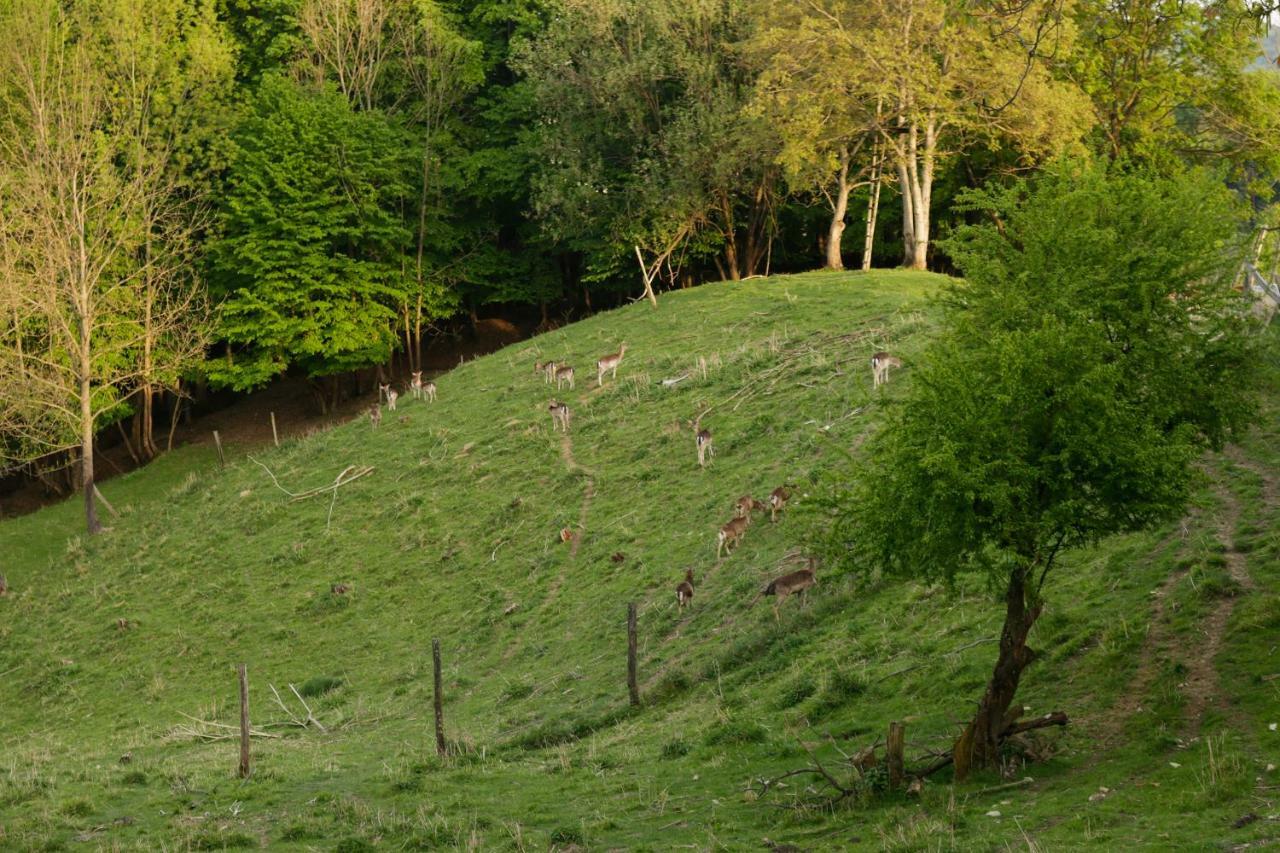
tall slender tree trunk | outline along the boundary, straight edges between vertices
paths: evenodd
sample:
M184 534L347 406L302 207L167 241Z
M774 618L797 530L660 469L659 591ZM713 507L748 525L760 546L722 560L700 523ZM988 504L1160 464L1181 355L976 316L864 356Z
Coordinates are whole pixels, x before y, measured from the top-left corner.
M847 145L841 149L836 192L826 246L826 268L833 270L844 270L841 249L842 237L846 227L845 219L848 211L848 202L851 189L849 179L849 153Z
M882 180L883 152L879 143L877 142L873 158L863 251L861 269L869 272L872 264L874 240L878 216L878 212Z
M736 230L731 201L727 195L720 194L721 211L724 218L722 225L725 244L724 249L724 267L722 271L722 278L726 271L728 280L737 281L741 279L741 270L739 262L736 238Z
M998 757L999 740L1002 734L1018 715L1009 711L1015 697L1022 672L1035 659L1035 652L1026 645L1028 635L1041 611L1041 604L1028 604L1034 561L1029 560L1011 572L1006 592L1006 614L1000 637L999 653L993 673L975 716L962 733L953 748L955 775L957 779L965 779L973 768L991 765Z
M903 232L903 266L909 268L914 265L914 253L916 244L914 234L914 230L916 219L913 207L913 195L911 191L911 182L907 161L905 155L900 155L897 159L897 166L899 174L899 186L902 200Z
M102 527L96 512L96 505L94 491L94 421L92 408L90 369L87 347L81 356L79 386L81 441L81 485L84 497L87 532L92 535L100 532ZM87 333L86 324L82 322L82 333Z

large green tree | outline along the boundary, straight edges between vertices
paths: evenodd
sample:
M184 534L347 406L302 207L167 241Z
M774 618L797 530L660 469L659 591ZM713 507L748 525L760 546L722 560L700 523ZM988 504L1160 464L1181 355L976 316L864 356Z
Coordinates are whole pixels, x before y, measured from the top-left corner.
M970 205L989 214L990 222L962 227L946 246L968 278L948 291L945 329L914 369L913 383L870 444L836 503L842 514L833 532L834 554L865 569L929 579L949 579L965 572L986 575L1003 594L1005 612L996 666L974 717L954 746L957 775L994 759L1023 670L1036 657L1027 640L1047 600L1047 581L1070 568L1060 559L1064 550L1173 518L1183 510L1195 482L1194 461L1205 448L1219 446L1254 413L1251 347L1241 297L1229 286L1239 260L1238 207L1218 180L1196 172L1163 179L1066 163L1031 182L970 197Z

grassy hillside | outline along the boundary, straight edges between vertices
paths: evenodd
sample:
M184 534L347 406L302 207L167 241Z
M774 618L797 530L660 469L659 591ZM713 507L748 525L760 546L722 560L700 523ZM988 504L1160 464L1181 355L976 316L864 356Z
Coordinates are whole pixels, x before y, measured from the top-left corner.
M955 788L939 773L918 797L880 795L821 808L822 789L799 776L762 794L761 780L807 764L806 746L831 766L903 718L913 764L954 734L989 675L999 623L992 593L825 575L806 608L788 600L778 622L754 594L801 546L808 519L801 498L774 524L758 519L732 557L716 560L716 533L738 496L793 482L799 494L848 456L902 389L934 320L926 297L943 279L921 273L811 274L708 286L608 313L464 365L440 378L437 404L404 401L375 431L366 418L275 448L232 448L224 471L206 449L187 449L111 483L106 493L122 514L103 537L82 538L76 501L0 524L0 568L14 589L0 604L0 849L368 849L754 849L768 838L812 849L1208 849L1280 837L1279 807L1280 689L1279 367L1273 353L1266 425L1241 446L1205 460L1205 488L1185 521L1071 555L1032 638L1043 659L1027 673L1021 697L1033 712L1065 709L1074 725L1023 744L1042 760L1009 771L1034 781L996 791L996 772ZM536 358L577 366L570 437L554 434L546 407L554 392L530 371ZM235 778L236 662L249 664L256 765L250 781ZM431 638L442 639L451 758L436 759L431 718ZM639 603L642 709L629 709L625 679L625 606ZM868 357L886 347L905 360L886 393L872 393ZM294 493L331 483L349 465L374 470L329 496L294 502L271 481ZM701 412L718 452L708 469L698 469L690 423ZM627 342L619 378L595 388L594 359ZM678 614L673 589L688 567L697 575L693 608ZM287 684L303 693L324 730L287 725L304 711Z

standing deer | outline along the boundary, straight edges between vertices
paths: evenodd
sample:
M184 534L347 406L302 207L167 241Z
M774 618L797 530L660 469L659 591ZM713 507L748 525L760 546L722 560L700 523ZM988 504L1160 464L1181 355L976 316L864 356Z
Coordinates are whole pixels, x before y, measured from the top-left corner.
M611 372L611 378L616 379L617 370L623 358L626 348L625 342L623 341L618 352L604 356L597 361L598 379L598 386L601 386L603 382L603 377L606 372Z
M753 511L759 511L763 512L766 508L765 504L750 495L744 495L735 502L735 515L738 517L749 517Z
M877 388L888 383L890 368L903 366L899 358L883 351L874 354L871 359L871 365L873 373L873 387Z
M684 580L676 586L676 595L678 608L682 609L691 602L694 592L693 584L694 580L692 569L687 569Z
M389 411L395 411L398 394L389 384L379 384L380 394L385 395L387 402Z
M721 527L718 534L717 560L720 558L722 550L727 554L732 552L750 524L750 517L739 517L733 519Z
M422 371L413 371L409 387L412 399L421 400L423 395Z
M769 505L771 522L776 522L778 513L784 508L790 497L790 493L785 486L781 486L772 491L768 500Z
M790 595L797 594L804 597L806 591L816 585L816 561L810 557L808 567L784 575L772 581L757 595L752 604L761 597L766 595L775 597L773 608L776 621L780 621L778 608Z
M379 427L382 419L381 407L379 403L374 403L369 410L369 415L372 427L375 428Z
M566 381L570 389L574 389L574 368L568 365L564 365L556 368L555 373L555 377L557 390L560 390Z
M544 375L544 382L548 384L552 383L554 380L555 374L559 366L557 362L553 361L550 361L543 363L542 367Z
M434 403L436 400L437 387L435 381L429 381L423 386L422 390L425 396L428 401Z
M569 431L570 411L567 405L553 400L549 404L548 409L553 419L553 431L561 429L566 433Z
M699 467L705 467L706 459L714 456L714 449L710 431L704 428L700 428L696 422L694 426L695 432L695 440Z

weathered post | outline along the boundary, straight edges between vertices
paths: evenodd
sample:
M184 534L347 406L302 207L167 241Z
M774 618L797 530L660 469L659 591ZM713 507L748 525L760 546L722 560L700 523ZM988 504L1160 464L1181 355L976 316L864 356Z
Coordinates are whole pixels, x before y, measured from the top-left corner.
M279 440L275 415L273 410L270 414L270 419L273 437L273 442L275 447L279 447Z
M892 721L889 726L886 747L886 759L890 790L898 790L902 785L904 773L904 748L905 728L904 724L898 721Z
M432 643L434 679L434 709L436 746L438 755L442 757L446 755L447 749L444 732L442 684L442 670L441 663L440 642L437 637Z
M238 666L238 674L240 697L240 744L239 777L248 778L251 772L250 755L250 729L248 695L247 666L241 662Z
M628 672L627 677L631 706L640 706L640 696L637 675L637 605L632 601L628 606L627 616Z
M220 465L223 469L225 466L225 459L222 445L218 431L214 429L213 434Z

